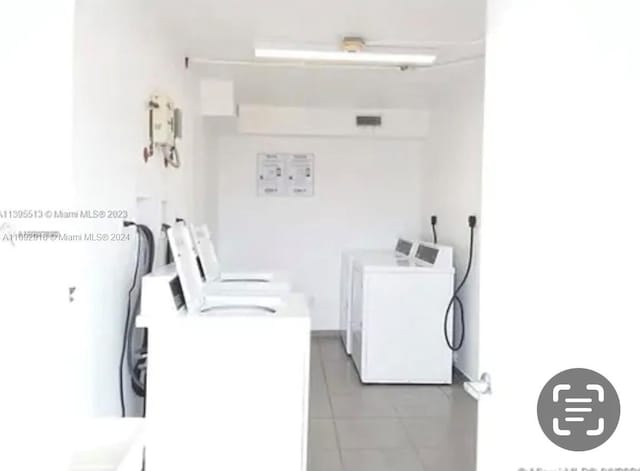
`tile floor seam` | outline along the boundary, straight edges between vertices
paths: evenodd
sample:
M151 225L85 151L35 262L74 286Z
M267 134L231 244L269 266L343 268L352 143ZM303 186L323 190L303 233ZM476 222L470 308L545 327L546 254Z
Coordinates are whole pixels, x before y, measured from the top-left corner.
M335 418L335 414L333 409L333 405L327 379L327 375L325 367L325 359L322 353L322 347L323 346L319 345L320 353L320 360L324 382L325 387L329 404L331 419L334 431L338 454L338 457L340 465L340 469L344 471L345 467L342 451L342 446L341 446L336 423Z
M411 438L411 436L407 427L404 420L401 417L399 420L401 427L406 435L412 450L417 456L420 463L421 468L425 471L429 471L423 462L422 458L420 454L420 450Z
M323 392L326 397L328 420L331 420L337 448L335 452L335 467L343 471L355 471L347 466L354 463L354 456L362 452L379 452L383 454L398 452L415 455L417 461L414 467L423 471L433 471L433 463L424 456L438 455L441 450L448 450L448 443L431 443L430 437L425 443L423 435L427 437L420 427L416 428L414 421L425 426L436 421L451 419L449 412L441 416L439 406L428 410L422 410L424 401L434 401L444 407L452 404L460 406L459 385L455 383L448 385L438 385L430 389L423 395L420 388L416 388L417 396L407 388L399 388L387 397L383 390L378 401L378 395L374 393L370 402L367 395L362 395L359 400L366 405L358 406L359 392L367 387L348 369L353 367L352 359L345 354L342 343L338 342L317 342L315 351L320 358L316 364L320 369ZM363 442L364 447L344 447L350 444L349 434L340 438L339 430L345 431L342 423L392 420L395 424L388 423L389 427L396 428L403 437L397 434L393 446L387 447ZM373 409L373 415L352 415L352 410L369 412ZM394 415L389 415L377 407L378 403ZM411 414L414 409L417 415ZM353 396L353 400L345 399ZM444 467L438 471L445 471Z
M415 447L374 447L369 447L346 448L345 451L404 451L409 450L416 451Z

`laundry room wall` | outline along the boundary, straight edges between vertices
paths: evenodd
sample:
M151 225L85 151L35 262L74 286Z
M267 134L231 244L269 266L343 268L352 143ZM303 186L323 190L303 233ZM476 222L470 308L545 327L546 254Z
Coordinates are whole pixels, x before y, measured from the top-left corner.
M272 135L229 135L215 137L206 157L217 161L217 173L211 174L218 184L217 217L212 209L207 223L216 228L219 256L226 270L260 269L289 271L295 289L308 294L312 311L312 329L317 330L338 330L340 253L347 248L392 248L398 235L416 235L420 232L422 216L420 202L422 183L420 172L424 151L424 139L356 137L346 133L347 137ZM260 152L302 152L315 154L315 193L313 197L258 197L256 183L256 158ZM269 125L271 132L286 132L270 120ZM311 134L306 126L304 133Z
M201 117L200 122L202 137L200 142L202 159L200 170L196 174L196 190L199 197L196 215L194 220L195 224L207 223L213 241L217 244L219 237L219 224L218 220L219 202L219 160L217 156L217 142L218 137L235 131L235 121L230 118L223 118Z
M162 256L166 241L160 237L160 222L172 222L176 216L191 218L194 211L194 168L199 157L194 151L197 138L197 83L184 68L184 55L162 21L156 17L154 7L141 0L80 0L76 2L74 84L74 143L73 172L77 206L84 209L124 210L130 220L150 225L156 235L156 243ZM85 371L79 372L85 379L87 402L84 413L90 415L111 416L120 414L118 368L125 319L127 296L134 269L136 248L134 228L122 229L123 218L81 221L83 232L124 233L132 236L123 242L78 243L78 259L85 260L77 272L77 303L81 303L83 330L86 334ZM168 94L183 111L183 138L178 144L183 164L179 169L165 168L158 152L146 165L142 158L143 147L148 145L148 118L146 103L153 92ZM128 411L140 413L140 401L131 394L128 377L125 381ZM48 110L54 117L56 110Z
M476 233L474 263L468 281L461 292L466 322L466 334L463 348L455 354L455 365L470 378L478 378L478 338L479 308L478 249L482 232L482 218L480 213L484 85L484 63L480 62L461 69L456 79L445 86L433 101L431 111L430 130L426 145L423 192L423 218L428 222L432 214L438 217L437 230L440 243L453 246L457 283L462 279L468 259L469 231L467 220L469 215L475 215L479 218ZM430 228L425 237L431 241Z

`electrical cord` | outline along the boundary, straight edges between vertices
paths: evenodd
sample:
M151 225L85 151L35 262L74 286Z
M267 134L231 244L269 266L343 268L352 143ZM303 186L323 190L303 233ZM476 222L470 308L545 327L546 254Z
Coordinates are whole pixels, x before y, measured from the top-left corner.
M433 242L434 244L438 244L438 238L436 228L437 220L437 216L433 215L431 217L431 225L433 238Z
M444 327L444 334L447 345L453 352L460 350L464 343L466 327L465 325L464 308L463 302L458 295L468 279L472 267L474 248L474 234L476 222L475 216L469 216L469 223L470 231L469 252L468 261L465 273L460 283L455 289L453 294L448 304L445 312ZM450 315L455 304L457 304L460 312L460 323L461 329L460 338L457 344L450 338L448 326ZM455 308L453 312L455 313Z

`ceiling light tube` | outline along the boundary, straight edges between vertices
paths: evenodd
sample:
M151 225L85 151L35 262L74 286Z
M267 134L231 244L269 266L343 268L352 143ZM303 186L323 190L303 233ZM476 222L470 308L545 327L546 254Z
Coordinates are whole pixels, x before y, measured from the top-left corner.
M432 65L436 58L436 55L422 54L415 54L364 52L329 51L315 50L280 49L255 48L255 58L266 59L327 62L342 63L377 64L383 64L400 66L405 65Z

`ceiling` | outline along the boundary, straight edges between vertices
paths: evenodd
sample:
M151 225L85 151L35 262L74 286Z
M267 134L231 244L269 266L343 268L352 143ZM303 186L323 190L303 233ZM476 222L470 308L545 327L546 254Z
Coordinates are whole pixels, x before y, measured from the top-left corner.
M338 47L343 36L362 36L368 44L393 45L418 52L435 50L439 60L434 68L402 71L394 69L308 68L289 66L221 65L194 64L193 69L202 75L234 80L238 103L272 104L284 106L395 107L421 108L426 106L433 95L442 86L478 70L484 51L485 0L191 0L155 0L153 5L191 58L238 61L253 61L253 49L256 44L281 44L291 46L317 45Z

